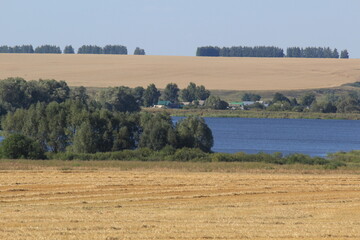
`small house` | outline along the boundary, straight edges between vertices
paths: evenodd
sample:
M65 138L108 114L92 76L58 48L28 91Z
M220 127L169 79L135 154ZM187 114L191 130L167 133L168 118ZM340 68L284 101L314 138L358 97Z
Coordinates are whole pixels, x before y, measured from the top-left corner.
M154 108L168 108L171 104L171 102L169 101L158 101L158 102L155 106L154 104Z

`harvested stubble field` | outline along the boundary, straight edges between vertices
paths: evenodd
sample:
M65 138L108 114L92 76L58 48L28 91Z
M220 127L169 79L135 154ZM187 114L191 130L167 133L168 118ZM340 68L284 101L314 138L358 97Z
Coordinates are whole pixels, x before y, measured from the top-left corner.
M278 58L219 58L197 57L161 56L135 56L101 55L15 54L0 54L0 79L11 77L22 77L28 80L49 79L64 80L71 86L100 87L119 86L123 85L131 87L141 86L145 87L151 83L155 83L158 88L164 88L167 83L173 82L184 88L191 82L204 85L207 89L242 90L288 90L336 87L346 83L360 81L360 59L300 59Z
M146 169L138 168L125 171L120 168L82 168L32 167L27 170L21 170L16 163L12 165L8 164L0 172L0 239L106 239L110 240L139 239L360 239L360 174L333 171L325 172L318 170L309 170L304 175L292 170L238 170L234 172L191 172L173 168L165 169L150 168Z

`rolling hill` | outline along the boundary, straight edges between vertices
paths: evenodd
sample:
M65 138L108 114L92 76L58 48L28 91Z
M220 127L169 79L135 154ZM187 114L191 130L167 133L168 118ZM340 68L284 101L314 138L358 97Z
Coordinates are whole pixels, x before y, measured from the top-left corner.
M204 85L209 89L238 90L291 90L334 87L351 82L360 81L360 59L328 59L262 58L222 58L200 57L158 56L106 55L77 55L35 54L0 54L0 79L11 77L22 77L27 80L48 79L64 80L71 86L104 87L125 85L130 87L141 86L145 87L151 83L155 83L158 88L163 88L170 82L176 83L182 88L193 82Z

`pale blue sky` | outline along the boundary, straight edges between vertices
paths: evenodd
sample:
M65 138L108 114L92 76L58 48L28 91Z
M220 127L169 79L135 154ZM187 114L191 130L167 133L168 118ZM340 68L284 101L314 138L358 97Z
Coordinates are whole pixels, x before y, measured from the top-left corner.
M103 46L107 44L120 44L128 47L128 51L132 54L136 46L143 47L148 55L173 55L194 56L198 46L212 45L223 46L255 46L259 45L276 46L284 48L294 46L328 46L339 50L348 49L352 58L360 58L360 0L226 0L84 0L0 0L0 45L12 45L31 44L35 46L46 44L53 44L62 47L71 43L75 49L84 44L91 44Z

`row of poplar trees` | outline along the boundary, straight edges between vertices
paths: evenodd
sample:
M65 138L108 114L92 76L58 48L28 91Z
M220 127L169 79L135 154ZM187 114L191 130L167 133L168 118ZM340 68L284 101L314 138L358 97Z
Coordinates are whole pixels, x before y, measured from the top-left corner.
M45 45L39 46L34 49L32 45L25 45L10 47L12 46L3 45L5 46L0 46L0 53L34 53L57 54L62 54L60 53L69 54L74 54L75 52L74 48L70 45L67 45L64 49L64 51L61 50L60 47L52 45ZM110 54L127 55L128 51L126 47L121 45L106 45L105 47L101 47L96 45L83 45L78 49L77 54ZM134 55L145 55L145 50L138 47L134 50Z
M222 48L214 46L206 46L197 48L196 56L226 57L270 57L279 58L286 57L309 58L349 58L349 54L347 50L344 50L339 54L337 49L332 49L328 47L305 47L307 48L293 47L287 48L286 55L284 54L284 50L280 48L272 46L267 46L245 47L243 46L225 47Z

